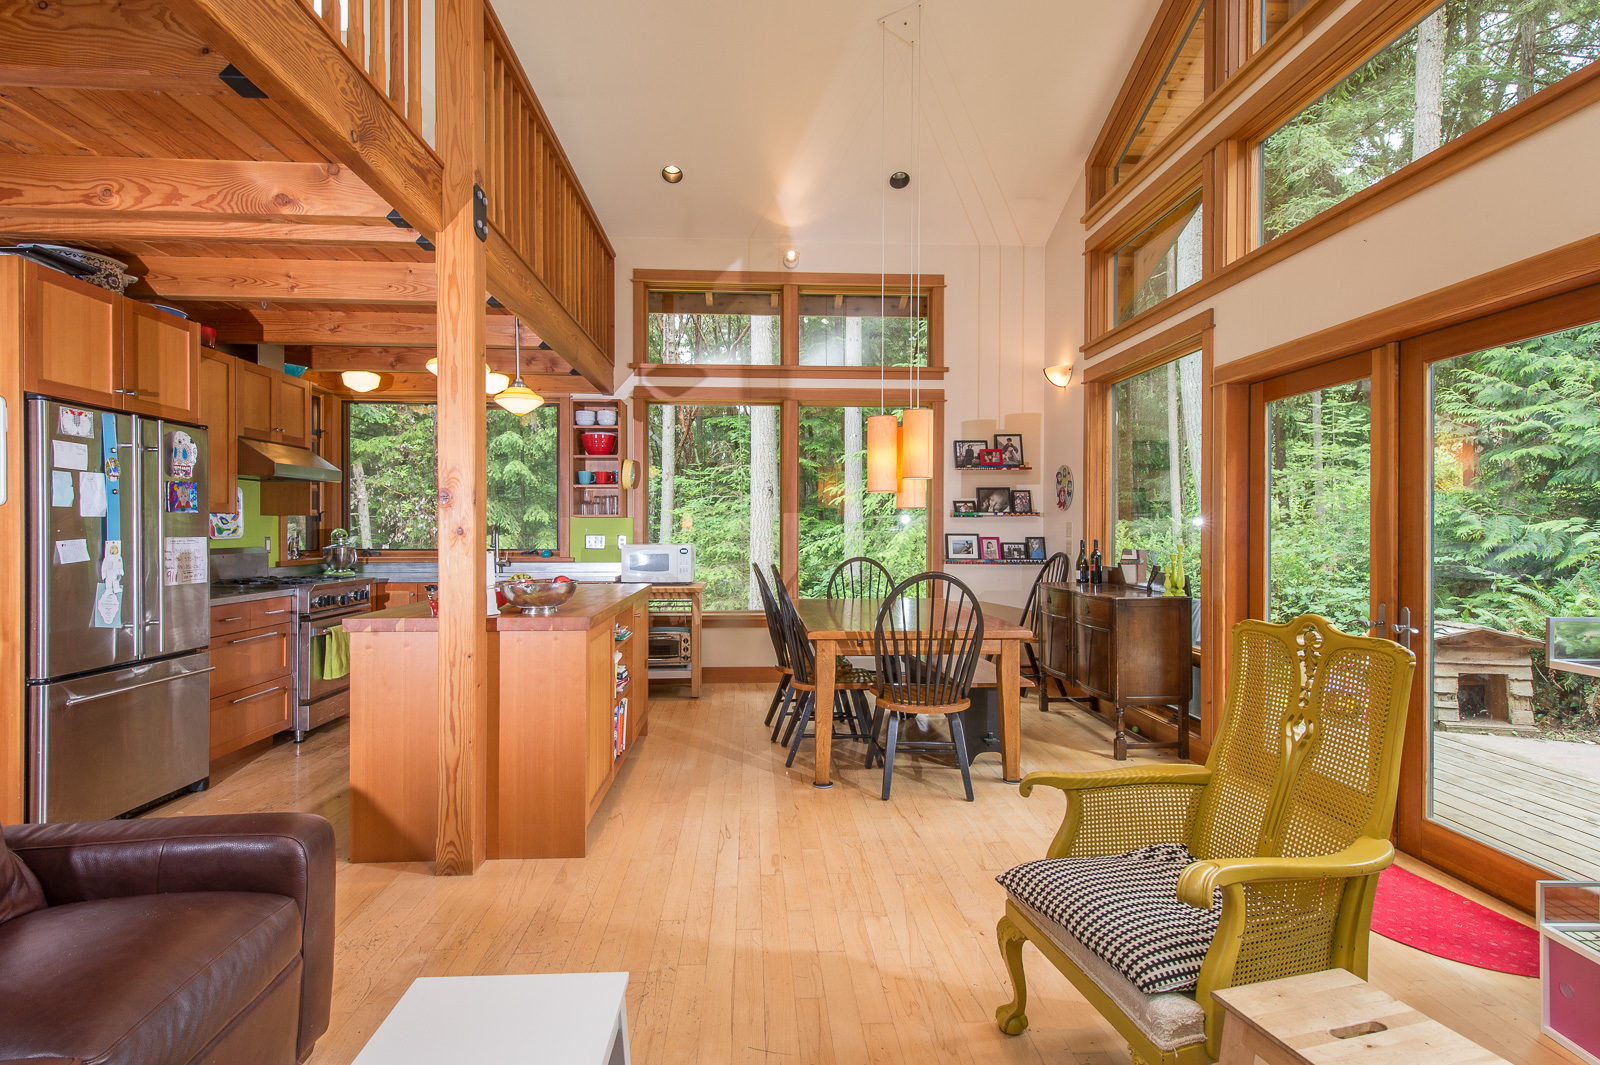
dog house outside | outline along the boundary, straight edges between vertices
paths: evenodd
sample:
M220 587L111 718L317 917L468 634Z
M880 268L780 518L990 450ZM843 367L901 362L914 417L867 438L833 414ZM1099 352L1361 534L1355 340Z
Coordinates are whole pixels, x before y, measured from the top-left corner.
M1434 632L1433 708L1435 728L1443 730L1535 735L1532 650L1544 647L1544 641L1480 626L1438 625Z

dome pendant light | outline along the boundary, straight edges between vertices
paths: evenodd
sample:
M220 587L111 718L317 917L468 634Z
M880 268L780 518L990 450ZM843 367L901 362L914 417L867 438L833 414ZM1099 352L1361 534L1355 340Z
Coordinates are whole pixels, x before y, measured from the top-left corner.
M365 393L377 390L383 383L382 375L374 372L362 370L355 370L341 372L341 380L343 384L354 392Z
M516 375L514 382L494 397L494 401L504 409L517 416L525 416L544 404L544 399L525 385L520 374L520 321L516 319L514 328L515 368Z

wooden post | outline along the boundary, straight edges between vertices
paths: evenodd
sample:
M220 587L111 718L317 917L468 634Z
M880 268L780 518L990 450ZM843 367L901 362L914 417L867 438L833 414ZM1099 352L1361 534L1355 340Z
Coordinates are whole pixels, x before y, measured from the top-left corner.
M485 860L487 844L486 787L488 646L485 617L486 489L484 368L486 264L485 247L474 227L474 192L481 181L485 152L483 87L484 37L483 0L437 0L437 143L444 165L442 225L436 247L438 282L438 390L437 421L439 609L439 791L435 870L438 875L471 874Z

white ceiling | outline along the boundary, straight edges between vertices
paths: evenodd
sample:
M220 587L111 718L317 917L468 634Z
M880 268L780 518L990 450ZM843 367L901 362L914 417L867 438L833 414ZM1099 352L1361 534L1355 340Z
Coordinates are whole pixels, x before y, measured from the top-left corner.
M921 8L921 145L916 149L912 120L913 48L882 30L877 20L898 10L894 0L502 0L496 9L608 233L615 238L676 238L879 243L885 227L896 244L909 238L919 194L925 243L1043 245L1081 173L1084 160L1160 0L930 0L898 11L913 19ZM910 170L914 183L902 192L886 189L888 173ZM668 186L658 174L668 162L684 168L684 181Z

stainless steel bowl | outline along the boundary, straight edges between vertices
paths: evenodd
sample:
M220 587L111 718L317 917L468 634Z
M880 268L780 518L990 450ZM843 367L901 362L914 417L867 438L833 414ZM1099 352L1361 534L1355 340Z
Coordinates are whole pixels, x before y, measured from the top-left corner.
M577 583L570 580L561 581L547 580L508 580L497 583L497 589L510 605L515 606L525 615L550 615L556 613L558 607L572 598L577 588Z

